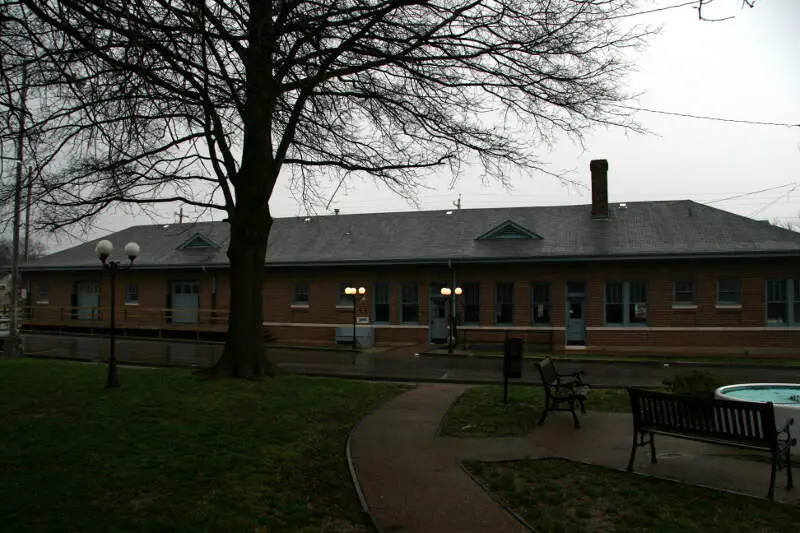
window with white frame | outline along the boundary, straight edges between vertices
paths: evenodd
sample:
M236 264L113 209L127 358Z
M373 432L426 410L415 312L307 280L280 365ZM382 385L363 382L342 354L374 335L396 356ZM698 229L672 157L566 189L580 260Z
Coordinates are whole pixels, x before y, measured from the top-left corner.
M605 289L605 325L617 325L621 326L638 325L647 325L647 284L643 282L607 282Z
M766 320L768 325L796 325L800 324L800 279L791 279L787 280L767 280L766 285Z
M293 304L303 305L307 305L309 302L309 290L308 283L304 282L297 282L294 284L293 295Z
M496 284L495 319L495 323L499 325L509 325L513 324L513 300L514 284L511 282L502 282Z
M741 304L740 285L740 279L719 279L717 285L717 305L724 306L737 306Z
M796 279L792 281L794 286L793 293L793 304L792 308L793 312L793 322L796 324L800 324L800 279Z
M605 290L605 323L612 325L620 325L624 323L623 283L619 282L607 282Z
M376 323L390 323L390 286L388 282L380 282L374 284L374 314L373 321Z
M464 311L463 322L466 324L480 324L480 284L476 282L466 282L461 284L463 291L463 307Z
M401 287L401 322L406 323L419 323L419 288L417 283L411 282L413 283L404 283Z
M49 303L49 288L47 282L40 282L38 285L38 294L37 303Z
M550 324L550 282L534 282L532 285L532 292L531 297L532 313L531 320L534 325L541 324Z
M339 283L338 289L337 306L354 306L353 298L345 293L345 288L354 286L350 283Z
M138 305L139 301L139 297L138 286L137 284L129 284L126 286L126 290L125 305Z
M646 283L640 282L628 282L628 304L629 310L627 320L632 324L646 324L647 320L647 287Z
M683 281L675 281L674 286L674 297L673 306L693 306L695 303L695 286L694 281L685 280Z

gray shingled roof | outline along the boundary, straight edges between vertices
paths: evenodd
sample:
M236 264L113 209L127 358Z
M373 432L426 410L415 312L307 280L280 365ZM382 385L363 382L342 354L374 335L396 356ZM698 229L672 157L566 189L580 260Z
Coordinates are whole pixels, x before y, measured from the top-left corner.
M592 220L589 205L473 209L457 210L448 215L445 211L402 212L321 216L276 219L270 236L267 264L271 266L358 263L523 261L622 259L654 257L715 256L800 256L800 234L691 201L629 202L626 207L611 205L609 220ZM136 263L139 267L165 268L187 266L227 266L228 225L222 221L184 224L135 226L106 237L115 244L114 258L121 257L125 242L140 242L142 253ZM99 239L49 256L27 265L25 269L95 268L99 265L93 251ZM475 240L507 221L511 221L542 237L538 239ZM195 234L200 234L220 246L212 249L178 249Z

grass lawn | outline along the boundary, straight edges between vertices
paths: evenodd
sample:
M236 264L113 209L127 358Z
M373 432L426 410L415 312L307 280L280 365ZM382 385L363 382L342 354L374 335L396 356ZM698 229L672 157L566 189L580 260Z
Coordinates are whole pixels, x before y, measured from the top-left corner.
M795 531L800 520L800 507L771 503L767 501L663 480L647 478L601 467L555 459L491 463L470 463L465 466L540 533L573 532L588 533L614 531L618 533L647 531L657 533L757 532L762 533Z
M291 376L253 382L202 379L183 369L120 368L121 390L104 389L106 366L51 361L0 359L0 425L4 429L0 447L0 504L3 532L134 532L157 531L186 532L368 531L349 474L345 457L345 441L351 427L380 402L408 388L401 385Z
M470 388L454 404L447 413L442 431L444 435L459 436L491 436L495 437L525 435L532 430L542 413L544 402L544 392L541 387L519 386L509 386L509 405L503 403L503 387L499 385L484 385ZM627 391L622 389L592 389L589 394L586 403L587 410L615 412L631 412Z

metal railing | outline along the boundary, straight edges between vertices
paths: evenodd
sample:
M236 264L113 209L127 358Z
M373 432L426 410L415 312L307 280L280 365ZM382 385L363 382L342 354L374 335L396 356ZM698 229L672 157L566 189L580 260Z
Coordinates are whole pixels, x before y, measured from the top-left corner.
M150 308L134 306L116 306L115 327L121 329L131 328L154 329L190 329L202 324L205 329L209 327L223 329L228 326L229 310L225 309L185 308ZM49 326L67 326L95 328L109 327L110 307L54 306L37 305L21 307L21 322L24 327Z
M475 349L484 349L491 350L496 349L502 351L505 339L509 337L523 339L527 351L532 351L551 353L554 348L554 330L534 330L506 329L501 328L489 329L466 326L460 326L457 332L458 337L456 345L461 346L464 350Z

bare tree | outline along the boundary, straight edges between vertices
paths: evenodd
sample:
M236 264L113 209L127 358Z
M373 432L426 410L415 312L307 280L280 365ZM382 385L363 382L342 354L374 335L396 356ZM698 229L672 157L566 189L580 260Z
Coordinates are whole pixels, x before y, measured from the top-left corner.
M706 22L719 22L732 19L734 15L725 16L721 18L710 18L704 15L704 9L711 5L716 0L696 0L696 6L694 6L698 13L699 20ZM741 8L743 9L747 7L751 8L755 7L756 0L741 0Z
M12 263L13 257L13 246L12 239L3 237L5 238L0 238L0 266L6 267ZM29 260L33 260L45 256L47 253L47 248L45 244L37 240L32 240L30 243ZM23 250L20 250L19 255L20 262L24 262Z
M27 64L32 70L31 101L37 102L28 127L42 141L37 151L39 173L32 192L49 217L42 222L51 229L87 221L111 205L151 206L172 201L225 211L232 232L229 247L231 290L229 330L224 354L212 370L221 375L252 377L274 372L263 348L262 291L267 240L272 223L268 203L281 171L291 176L298 190L313 192L324 180L368 175L401 194L410 194L426 175L443 167L458 175L462 163L480 162L488 177L507 181L510 170L540 168L535 149L562 132L577 136L592 124L632 126L617 104L626 98L619 86L628 68L626 49L639 45L650 32L647 28L621 29L617 24L635 9L634 0L139 0L5 0L0 11L4 32L0 45L7 62L1 75L13 78L15 65ZM28 52L14 50L14 39L24 39Z
M790 219L784 218L774 218L771 223L775 226L792 231L796 232L800 231L800 224L794 222ZM800 217L797 218L800 219Z

